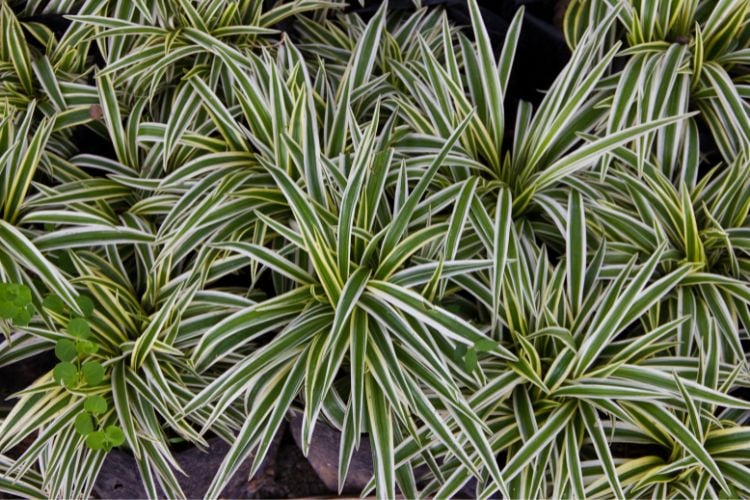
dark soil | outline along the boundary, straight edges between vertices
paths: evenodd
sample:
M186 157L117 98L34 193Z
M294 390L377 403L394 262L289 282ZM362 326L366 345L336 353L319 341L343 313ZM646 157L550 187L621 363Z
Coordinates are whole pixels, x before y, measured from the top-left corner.
M55 361L54 354L50 352L28 358L22 361L6 366L0 368L0 416L6 414L13 406L14 400L8 398L15 393L28 387L41 376L53 368Z
M276 457L271 463L265 474L255 478L251 482L251 487L256 490L252 498L295 498L328 495L333 494L318 477L314 470L297 446L289 428L285 428Z

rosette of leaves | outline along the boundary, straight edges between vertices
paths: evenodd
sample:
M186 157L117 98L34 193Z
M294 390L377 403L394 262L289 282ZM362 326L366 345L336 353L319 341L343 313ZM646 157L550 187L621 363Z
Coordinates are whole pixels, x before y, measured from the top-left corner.
M667 108L672 114L678 109L696 109L700 111L701 122L707 124L710 129L713 141L726 162L730 163L741 153L747 153L750 140L750 119L743 103L747 98L747 53L750 46L750 32L747 27L750 13L750 2L727 0L717 2L697 0L674 2L668 0L651 2L624 1L592 2L588 0L576 0L571 2L565 17L564 32L570 46L575 47L580 43L585 27L595 25L617 9L619 22L609 38L609 44L622 37L627 41L627 49L620 53L628 58L627 66L617 85L640 102L639 93L648 104L639 111L648 115L658 114ZM682 134L674 128L663 140L662 146L676 150L675 140ZM645 89L650 78L654 88L644 94L638 89ZM675 157L664 167L673 168ZM622 120L625 115L617 114L615 120Z
M0 115L3 119L12 117L15 112L24 113L30 106L35 107L37 112L48 119L43 123L52 130L45 133L52 135L50 152L64 157L77 149L72 140L72 130L78 126L91 127L95 132L103 133L103 128L95 121L96 117L91 108L97 105L96 91L90 80L92 65L94 61L88 27L74 23L56 31L43 22L45 16L37 17L28 12L18 14L4 1L0 9L0 25L3 35L0 51L0 73L2 77Z
M75 293L73 287L53 262L36 247L32 241L35 235L33 229L25 226L21 219L33 194L32 180L39 170L44 170L43 161L46 147L52 131L52 121L45 119L36 123L34 116L35 107L33 102L24 113L12 112L0 121L0 142L3 152L0 158L0 183L2 195L0 199L0 264L3 274L9 277L9 281L27 286L38 299L45 291L45 287L58 295L71 307L75 307ZM37 288L39 281L43 286Z
M602 238L617 242L616 259L626 259L634 253L650 255L663 240L669 244L663 268L670 269L682 262L692 262L696 271L683 281L675 297L662 304L664 319L674 319L682 313L689 313L694 320L681 326L678 335L680 355L694 355L707 349L706 331L720 336L712 341L720 346L721 360L733 364L745 358L742 342L750 320L747 308L750 290L747 285L747 233L748 229L747 156L724 151L731 159L714 164L712 157L703 154L705 140L699 135L697 119L692 118L647 135L625 147L617 148L603 163L597 180L594 173L583 180L589 185L597 185L599 201L589 208L597 223L592 225ZM620 74L621 79L613 95L613 105L607 126L611 131L643 119L643 112L657 115L689 107L689 76L682 68L687 49L681 45L674 45L659 55L633 54ZM718 328L708 329L713 322ZM646 101L639 99L640 92Z
M706 353L712 362L702 363L695 358L677 356L679 328L694 319L689 315L664 320L658 313L657 305L675 297L680 285L695 275L693 264L685 263L664 275L657 270L666 258L666 245L660 245L640 265L635 252L624 265L606 263L607 241L592 246L583 206L591 202L575 192L570 195L567 211L559 222L566 244L565 258L555 265L545 248L522 243L517 233L525 229L522 222L510 226L508 261L503 271L501 304L497 320L500 337L519 358L514 363L479 354L467 365L488 382L470 396L470 404L492 431L491 447L502 459L501 472L512 497L584 498L602 496L623 498L680 491L684 494L741 496L748 486L741 473L749 465L742 451L732 456L729 447L746 448L740 437L748 430L732 418L746 411L750 404L729 392L749 384L741 363L723 363L719 358L720 348L710 326ZM450 479L442 483L436 479L421 492L445 498L457 493L473 475L453 458L440 469ZM472 293L478 307L490 318L493 304L489 277L455 277L456 281ZM478 482L476 496L488 496L495 487ZM417 448L404 445L396 461L405 460ZM716 444L719 435L725 435L728 441Z
M340 9L344 5L338 1L316 0L304 0L270 3L256 0L246 2L222 1L207 3L187 0L157 1L152 0L132 3L125 1L92 3L90 8L70 18L92 30L94 40L106 64L99 75L111 77L117 89L127 90L130 95L146 95L152 103L174 97L174 86L195 68L211 68L216 71L223 71L221 79L227 89L231 88L232 82L217 54L217 50L226 50L242 58L261 48L278 43L282 32L278 27L298 16L307 14L323 19L329 9ZM182 106L193 107L197 94L181 94ZM224 101L230 104L237 104L229 93Z
M746 74L747 2L572 2L565 29L574 49L569 63L535 109L528 103L505 105L523 14L519 12L498 55L493 51L476 2L468 2L473 34L464 34L435 9L389 14L384 6L368 21L342 11L340 2L34 0L1 4L0 96L0 278L0 315L5 338L0 345L0 365L54 350L59 365L18 395L12 412L0 424L0 490L27 497L88 497L107 451L121 443L134 456L148 496L182 497L172 445L178 441L206 447L205 433L213 432L233 445L207 493L216 497L244 459L254 452L256 471L288 411L302 411L304 452L321 422L341 429L340 485L363 435L372 440L375 476L365 493L447 496L472 487L477 497L730 496L747 496L747 402L739 398L748 384L744 346L749 328ZM71 132L83 125L112 146L113 155L80 154ZM69 14L69 23L54 31L43 24L46 14ZM17 460L6 456L24 438L32 442ZM724 160L715 165L712 139Z
M663 240L669 241L668 258L662 266L672 268L681 262L691 263L696 270L682 282L676 296L663 304L665 317L675 318L681 312L690 314L694 321L683 325L679 330L679 354L687 356L706 351L706 332L711 331L720 336L713 341L721 346L721 360L732 364L745 359L744 337L750 323L747 306L750 302L750 288L748 284L748 209L750 202L747 192L747 163L740 159L728 167L722 164L711 170L691 189L682 181L676 186L653 164L645 161L642 176L637 177L634 170L606 177L610 190L603 191L604 197L590 208L599 222L596 226L605 239L618 239L621 253L651 254ZM632 155L624 153L616 168L634 168ZM707 328L713 322L719 327L713 330Z
M365 125L350 121L340 130L318 117L314 106L316 82L307 75L300 55L290 45L280 66L267 61L256 72L270 76L268 103L273 106L273 127L256 131L255 136L274 139L265 145L259 138L256 159L267 177L265 201L277 207L258 209L262 238L257 238L258 225L248 226L221 240L214 233L208 243L215 249L245 257L247 264L271 272L275 296L238 311L202 333L192 354L197 371L209 374L216 370L215 379L184 408L187 413L206 408L215 419L238 398L245 397L248 415L207 495L218 494L246 456L255 451L255 468L260 463L280 423L296 401L303 401L303 449L306 453L317 421L323 418L344 432L339 474L342 480L363 431L368 428L373 445L379 495L390 496L397 482L401 490L416 494L414 472L410 464L393 462L395 443L408 434L419 438L417 428L426 425L447 450L475 471L474 454L488 469L500 489L504 488L479 422L466 404L459 387L466 377L462 367L446 359L461 343L470 347L487 339L484 332L442 306L461 300L458 287L438 293L440 282L460 273L470 273L488 266L488 261L457 261L455 249L464 223L439 214L456 202L457 187L436 182L437 174L469 121L464 121L437 152L413 157L393 149L391 135L400 120L396 113L383 118L376 102ZM371 20L351 59L339 93L349 92L368 79L374 63L365 56L382 32L382 11ZM497 343L492 343L489 354L513 360L514 356ZM456 430L451 432L436 412L447 413ZM239 129L233 121L216 120L224 130ZM252 191L239 189L230 198L249 196ZM351 115L351 109L336 107L336 114ZM428 451L425 458L433 466L438 462ZM271 332L274 336L258 346L258 341ZM468 441L471 456L459 445ZM258 107L258 117L270 113ZM281 123L289 123L289 130L280 129ZM263 90L255 99L267 97Z
M477 3L470 0L469 7L475 39L473 43L467 36L444 29L441 34L441 50L436 53L425 40L421 44L421 58L406 67L395 66L410 96L408 101L400 105L413 131L405 136L401 147L410 148L417 144L427 145L431 139L437 144L455 127L455 122L473 112L468 128L459 142L464 154L473 160L444 172L454 183L464 183L466 200L470 200L465 213L487 248L486 257L501 263L506 242L496 238L502 233L492 229L521 218L529 223L529 231L520 232L520 238L529 238L530 242L544 241L559 248L562 243L553 220L558 216L561 205L558 197L567 185L579 185L578 177L595 168L608 158L612 151L673 124L682 122L688 115L675 113L644 118L614 130L606 130L603 126L608 117L609 69L618 52L616 46L601 56L600 50L605 34L615 20L615 13L611 13L598 25L592 27L575 49L569 62L544 96L536 112L530 103L520 101L513 126L507 123L504 101L523 19L523 9L518 12L510 26L499 58L495 58ZM496 309L501 291L494 289L493 295ZM496 275L492 281L500 287L500 279Z
M185 291L180 286L150 312L142 305L130 279L94 252L80 251L72 255L71 260L79 284L86 287L92 301L79 300L79 309L89 313L91 302L97 305L94 314L84 319L64 306L61 300L51 296L44 301L44 311L56 329L34 324L27 328L33 335L55 342L55 354L60 361L51 372L17 395L19 399L3 423L0 448L5 452L30 435L36 433L31 444L8 472L15 477L22 477L30 468L37 468L44 474L44 491L57 492L61 496L88 496L107 452L113 447L124 444L135 456L147 493L157 497L157 480L162 490L175 497L185 497L174 475L170 442L175 439L206 446L206 441L192 428L192 423L203 425L205 415L199 411L186 420L182 419L182 409L193 396L192 387L204 387L207 381L193 374L180 351L172 346L180 316L198 288L191 282ZM213 425L214 432L229 438L232 426L228 420L237 416L231 410ZM76 481L68 483L65 477L75 477ZM51 453L51 459L41 458Z

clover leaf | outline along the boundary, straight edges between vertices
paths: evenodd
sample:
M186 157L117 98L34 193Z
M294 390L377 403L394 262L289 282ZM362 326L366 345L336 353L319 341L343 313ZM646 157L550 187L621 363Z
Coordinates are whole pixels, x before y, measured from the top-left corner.
M78 371L75 365L69 362L61 362L56 365L53 370L53 376L55 381L66 387L74 387L78 382L79 378Z
M86 437L86 444L90 449L95 450L100 450L105 449L107 443L107 439L106 434L102 431L96 431L89 433Z
M24 285L17 285L16 290L14 301L17 306L22 307L32 303L32 294L30 289Z
M68 339L61 339L56 342L55 348L55 354L57 358L61 361L66 362L70 362L76 357L77 353L76 343Z
M90 328L88 323L85 319L76 317L70 320L67 328L69 333L74 336L80 339L86 339L90 334Z
M87 446L93 450L109 450L114 447L122 445L125 441L125 435L121 428L115 425L108 425L104 431L98 430L87 435L86 440Z
M16 293L17 284L13 283L0 283L0 302L9 302L14 300Z
M83 435L87 435L91 434L94 430L94 425L93 420L90 414L85 412L81 412L76 417L74 425L75 429L78 433Z
M78 353L83 356L93 354L98 351L98 345L90 341L86 340L79 340L75 346Z
M84 379L87 384L91 386L95 386L102 382L104 378L104 367L99 363L94 361L90 361L83 364L81 370Z
M8 320L18 326L24 326L28 325L34 313L34 308L32 304L32 292L27 286L15 283L0 283L0 319Z
M15 313L11 318L13 323L17 326L27 326L30 322L33 315L34 310L32 306L28 305L22 308L18 308Z
M109 444L113 447L119 446L123 444L125 440L125 436L123 431L120 427L113 425L109 425L105 431L107 440Z
M93 395L86 398L84 402L84 409L88 412L95 415L99 415L105 413L108 408L105 398L99 395Z
M2 300L0 303L0 319L6 319L10 320L14 317L18 309L18 308L12 301L8 301Z
M64 303L61 298L55 295L47 295L43 301L43 306L44 308L56 313L61 314L65 311L65 307Z

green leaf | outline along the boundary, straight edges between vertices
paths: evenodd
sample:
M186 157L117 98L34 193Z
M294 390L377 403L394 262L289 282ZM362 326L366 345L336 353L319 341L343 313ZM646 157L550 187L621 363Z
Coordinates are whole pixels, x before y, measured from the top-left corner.
M477 350L474 348L470 348L465 351L464 357L464 366L467 372L472 373L477 369L478 365L478 361Z
M129 373L124 362L119 362L112 368L111 383L113 400L118 420L122 427L132 451L138 459L143 453L139 444L140 442L136 436L136 425L130 402L132 398L128 395L128 390L126 378Z
M384 28L387 9L387 5L383 3L369 22L366 30L358 41L355 49L352 54L352 58L349 64L347 84L351 92L365 84L372 72L378 52L382 35Z
M512 237L512 229L513 225L512 196L508 188L504 187L499 191L493 228L493 253L492 294L493 299L492 320L493 331L498 328L500 315L501 303L505 269L508 256L509 245Z
M484 339L475 343L473 347L477 352L491 352L498 348L498 342L490 339Z
M135 167L134 152L130 150L122 117L114 83L109 75L100 74L97 78L97 86L99 101L108 133L116 154L118 161L126 166Z
M44 90L46 95L55 106L55 110L59 113L63 111L68 107L53 68L48 56L44 56L36 59L32 63L33 69Z
M55 354L57 358L61 361L66 362L70 362L75 358L77 354L76 343L68 339L61 339L56 342L55 348Z
M3 29L2 39L5 46L4 52L9 51L9 61L12 65L24 91L29 96L33 96L34 90L32 73L31 56L29 50L29 46L25 40L21 25L14 13L7 4L3 3L1 16L5 21L5 25Z
M105 372L104 367L99 363L94 361L90 361L83 364L81 368L81 372L84 379L87 384L91 386L95 386L99 384L103 381Z
M315 283L314 278L305 270L285 258L279 253L259 245L245 242L227 242L217 246L217 248L229 250L246 256L291 279L303 284L311 284Z
M0 283L0 301L7 302L14 302L16 296L18 293L19 284L15 283Z
M110 425L105 428L106 437L108 444L113 447L117 447L122 445L125 441L125 435L122 429L115 425Z
M577 314L583 302L586 265L587 240L586 235L586 223L581 194L577 191L572 191L569 197L566 243L567 290L570 297L573 314Z
M16 293L14 298L14 302L16 306L23 307L32 303L32 295L31 291L27 286L23 285L18 285L16 289Z
M10 320L15 326L26 326L30 321L35 311L31 303L32 297L31 290L25 285L14 283L0 283L0 318Z
M526 9L521 5L516 12L507 30L501 53L498 62L498 75L503 96L507 93L508 83L517 47L521 32L521 27Z
M81 318L73 318L68 322L67 329L70 334L75 337L79 339L87 339L90 335L90 328L88 323L85 319Z
M11 302L0 302L0 318L5 319L12 320L18 312L19 310L18 306Z
M12 318L13 324L17 326L27 326L30 322L33 315L33 308L30 307L18 308Z
M597 455L602 465L608 482L616 499L623 499L625 498L619 476L600 420L597 414L595 407L585 402L580 402L579 406L586 429L590 437Z
M78 383L79 375L76 366L69 362L61 362L56 365L53 370L53 378L60 384L66 387L73 387Z
M577 431L580 427L580 418L574 418L568 424L564 437L566 467L570 475L568 479L573 493L575 494L575 498L581 499L585 498L584 489L584 483L580 459L580 448Z
M496 64L489 36L485 25L482 19L479 7L476 0L469 0L468 4L472 26L476 41L479 70L483 95L482 99L485 104L485 112L488 117L488 127L492 134L493 144L497 149L501 149L504 130L504 97L502 87L503 83ZM508 63L509 55L504 55L503 60L503 80L508 70Z
M392 416L387 399L375 380L372 376L366 376L366 389L367 405L372 446L373 461L377 486L378 496L382 498L395 498L395 473L393 437L393 427Z
M76 417L74 426L76 431L80 434L85 436L91 434L94 430L94 424L90 414L86 412L81 412Z
M107 411L108 407L106 400L103 396L97 395L93 395L86 398L84 402L84 409L88 412L94 415L99 415L103 414Z
M96 431L88 434L85 441L88 447L93 450L101 450L105 449L107 442L107 437L103 431Z
M75 348L78 354L82 356L86 356L89 355L94 354L98 351L99 347L98 345L90 341L86 340L80 340L75 343Z
M61 314L65 311L65 305L61 298L56 295L50 294L45 297L43 301L43 307L54 313Z

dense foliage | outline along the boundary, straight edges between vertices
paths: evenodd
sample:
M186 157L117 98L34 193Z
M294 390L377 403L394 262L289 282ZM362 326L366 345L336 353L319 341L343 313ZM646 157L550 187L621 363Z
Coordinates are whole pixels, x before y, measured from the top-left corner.
M55 367L15 397L11 412L0 416L0 491L27 497L89 497L107 452L118 446L134 454L147 495L182 498L173 443L207 446L206 435L218 435L232 445L206 496L215 498L249 455L256 471L289 412L301 412L304 453L318 424L342 430L338 477L345 478L353 452L365 438L373 445L374 476L365 494L449 497L468 487L479 497L747 497L750 493L749 357L750 309L750 0L572 0L563 24L572 58L537 105L503 102L516 65L545 63L513 59L524 19L520 9L499 51L494 51L475 0L468 1L471 27L456 27L439 8L389 11L386 3L367 21L338 1L184 0L0 0L0 330L0 366L29 361L54 351Z

